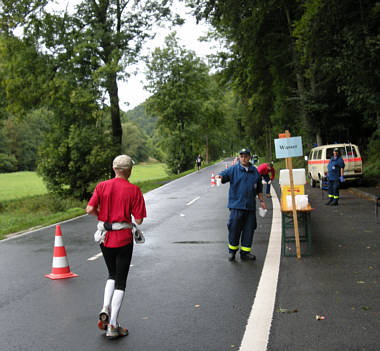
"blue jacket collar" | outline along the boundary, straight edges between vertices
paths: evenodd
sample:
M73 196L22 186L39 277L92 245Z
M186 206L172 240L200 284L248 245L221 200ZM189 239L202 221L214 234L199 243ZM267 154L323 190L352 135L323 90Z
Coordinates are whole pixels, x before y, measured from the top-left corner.
M255 171L254 170L255 167L250 163L249 163L248 169L248 173L249 172ZM238 164L241 170L245 170L245 168L241 165L240 161L239 164Z

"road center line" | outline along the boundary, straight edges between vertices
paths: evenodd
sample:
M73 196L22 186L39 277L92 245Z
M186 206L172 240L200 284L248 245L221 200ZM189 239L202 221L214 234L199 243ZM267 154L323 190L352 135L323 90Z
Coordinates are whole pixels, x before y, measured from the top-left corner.
M201 196L198 196L186 204L188 206L192 205L193 203L197 201L200 197Z
M282 220L281 216L280 203L276 193L271 186L271 191L273 206L273 211L271 231L267 252L261 276L254 301L247 324L241 345L239 351L266 351L269 338L270 329L272 321L275 302L278 278L281 254L281 227Z

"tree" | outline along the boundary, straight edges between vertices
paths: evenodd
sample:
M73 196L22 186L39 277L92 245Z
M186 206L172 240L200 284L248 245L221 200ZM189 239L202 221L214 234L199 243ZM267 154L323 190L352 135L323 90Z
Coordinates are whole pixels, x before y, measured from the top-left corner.
M15 1L5 0L1 2L0 15L0 31L7 38L13 39L13 30L19 26L24 29L20 42L33 51L32 62L43 61L42 67L47 73L40 77L34 75L38 70L27 70L31 78L30 84L37 83L38 93L34 106L43 106L51 111L52 115L48 122L48 129L39 154L39 171L47 182L48 188L62 194L71 194L82 199L87 198L90 192L89 183L110 175L112 157L121 152L122 134L117 83L119 79L128 78L129 73L124 69L137 61L144 41L155 34L151 31L154 24L172 17L169 10L171 1L155 1L103 0L83 1L71 11L47 11L45 7L54 1L26 0ZM7 67L5 71L15 73L11 78L4 80L10 87L25 86L21 68L11 60L12 71ZM111 123L106 123L102 110L111 118ZM29 60L21 60L21 67ZM23 98L34 95L23 94ZM8 106L18 107L16 103ZM19 95L14 94L15 101ZM20 115L29 109L25 108ZM28 106L22 102L20 106ZM176 18L176 23L182 22Z
M14 1L3 0L3 16L4 26L8 31L14 21L25 26L24 36L32 39L40 44L40 49L49 52L55 59L56 69L75 75L83 81L92 82L102 91L107 92L109 102L114 142L120 147L122 139L122 133L117 83L119 79L127 79L129 74L125 69L138 61L143 42L154 35L152 28L154 24L171 18L170 6L172 1L102 0L83 1L77 5L72 13L65 11L47 12L44 7L52 1L28 0L22 0L14 7ZM180 19L176 16L174 23L183 23Z
M299 67L295 50L295 41L291 34L291 29L294 22L301 15L296 1L268 1L260 2L253 0L248 1L224 0L217 2L213 1L193 0L192 4L198 19L204 18L210 22L226 42L226 51L220 54L220 65L224 70L225 80L240 97L240 103L245 106L240 127L241 133L255 140L256 145L261 149L269 150L268 157L271 157L271 145L278 129L289 128L289 114L295 111L300 118L292 123L292 130L302 128L304 117L302 113L302 104L304 93L302 72ZM278 125L274 129L273 121Z
M10 116L5 122L4 134L6 135L10 149L10 153L14 156L17 161L17 171L26 171L24 170L34 171L37 166L37 153L40 145L43 143L44 135L47 129L47 123L49 111L42 109L32 111L26 115L24 119L13 117L15 116Z
M38 170L47 184L48 189L62 196L72 196L82 200L89 198L93 190L92 184L102 179L108 179L111 175L109 164L114 157L116 153L112 143L112 136L103 115L94 113L88 116L89 121L84 126L75 121L70 124L67 129L60 126L59 120L55 115L49 122L49 130L45 137L43 144L39 152Z
M130 121L134 122L149 136L151 136L156 126L157 119L155 116L149 115L146 114L146 102L144 102L139 105L134 108L134 109L127 111L128 112L122 114L122 122L125 122Z
M49 66L49 61L47 57L38 53L34 43L27 40L22 40L11 35L4 35L4 33L0 33L0 91L2 97L0 106L3 118L8 118L9 114L21 118L29 111L34 109L41 104L41 100L48 89L48 83L52 78Z
M143 132L141 128L134 123L130 122L127 122L122 125L123 130L122 153L127 154L132 157L135 161L139 162L147 160L149 156L148 139L147 135Z
M164 49L158 48L154 51L151 59L147 61L148 70L147 79L148 83L147 87L153 95L147 102L148 113L158 116L158 126L164 139L164 143L167 153L167 162L169 169L173 172L179 172L193 167L195 150L192 140L198 140L199 125L207 125L201 112L206 112L204 103L208 100L209 92L209 82L208 67L197 57L193 51L187 50L179 45L174 32L166 38Z
M9 141L5 133L5 129L3 128L3 124L0 120L0 172L12 172L17 170L17 161L14 155L12 155L11 150L9 143Z
M209 76L204 94L197 121L197 129L194 135L199 136L201 146L204 145L205 159L205 163L208 164L209 160L210 147L213 143L211 141L217 139L212 136L218 133L214 133L220 128L224 121L224 112L222 108L223 102L223 94L215 78ZM218 154L216 151L214 154Z
M378 3L370 0L355 1L321 0L288 1L276 0L269 1L245 0L192 0L191 2L198 19L206 18L226 40L228 51L220 55L226 78L237 92L246 108L243 124L251 137L260 141L261 147L267 149L272 144L263 141L273 139L280 130L291 129L292 133L301 133L307 149L313 142L326 143L338 140L356 142L364 146L378 124L380 94L379 79L379 33L380 7Z
M380 55L380 41L378 24L380 19L380 6L372 1L344 1L308 0L304 5L305 10L300 20L295 26L294 34L297 38L297 44L302 63L305 69L305 77L311 83L308 96L309 116L313 118L319 128L321 136L320 142L333 141L339 139L347 141L354 141L364 148L374 130L376 130L380 107L380 86L379 82L380 72L378 62Z

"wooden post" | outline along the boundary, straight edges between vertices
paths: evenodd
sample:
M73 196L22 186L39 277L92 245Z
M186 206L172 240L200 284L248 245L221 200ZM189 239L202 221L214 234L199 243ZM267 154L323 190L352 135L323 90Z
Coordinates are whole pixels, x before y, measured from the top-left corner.
M286 158L286 164L289 171L290 186L292 202L292 207L294 226L296 244L297 258L299 261L301 258L301 253L300 246L299 233L298 222L296 206L294 188L293 174L292 167L292 159L290 158ZM287 138L290 137L290 133L286 129L285 134Z

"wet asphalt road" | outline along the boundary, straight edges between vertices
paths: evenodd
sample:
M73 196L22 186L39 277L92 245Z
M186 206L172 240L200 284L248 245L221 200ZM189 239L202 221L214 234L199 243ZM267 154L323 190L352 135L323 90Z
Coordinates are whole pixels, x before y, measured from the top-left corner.
M54 226L0 243L0 278L2 285L0 292L0 340L1 350L85 350L123 349L147 351L172 350L225 350L238 349L242 338L254 298L265 256L271 220L269 215L260 223L255 235L257 262L227 262L227 200L228 186L210 187L211 171L217 173L225 168L225 164L221 163L168 184L145 195L148 216L141 227L146 235L146 244L135 246L124 302L119 319L131 332L128 337L110 342L96 326L98 312L101 308L106 271L102 257L92 261L87 260L101 251L93 241L93 234L96 223L95 217L85 216L61 224L63 239L71 271L80 276L76 278L53 281L44 277L51 269L55 230Z
M55 230L54 226L0 242L0 314L0 350L106 350L165 351L218 351L239 349L255 296L265 257L271 226L271 210L264 219L259 219L253 245L257 262L227 262L227 203L228 185L210 188L211 171L217 173L226 167L221 163L204 169L145 194L148 216L142 227L146 237L146 244L135 246L124 302L119 319L130 331L129 337L111 341L96 327L97 315L102 303L106 269L102 258L87 260L101 252L92 239L96 221L94 217L85 216L60 224L71 270L78 274L77 278L52 281L43 276L51 271ZM355 197L347 191L341 191L341 206L334 208L323 206L320 190L308 188L310 202L315 209L312 214L313 255L299 260L293 257L282 257L273 320L267 350L378 350L380 343L379 245L380 229L373 216L373 203ZM279 308L298 311L291 313L280 313ZM316 321L317 314L326 316L326 320ZM266 200L268 207L272 208L271 201Z

